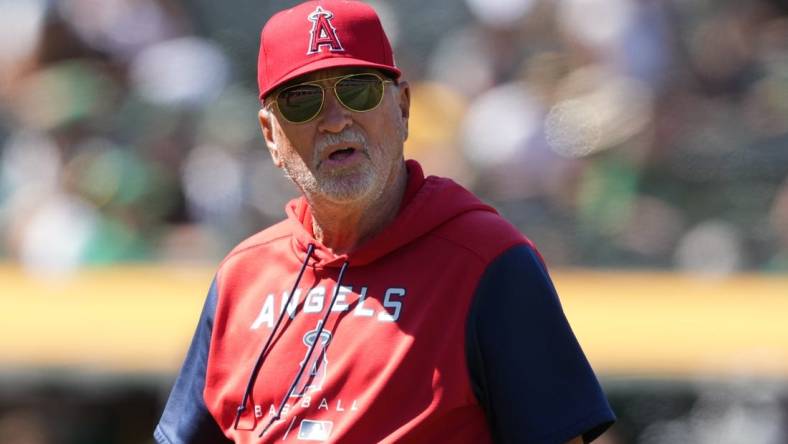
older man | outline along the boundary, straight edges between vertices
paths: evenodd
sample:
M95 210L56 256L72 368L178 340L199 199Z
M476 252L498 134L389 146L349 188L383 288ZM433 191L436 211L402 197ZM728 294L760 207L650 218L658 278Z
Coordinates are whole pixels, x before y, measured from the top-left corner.
M615 418L564 316L542 260L531 243L489 207L451 180L424 175L418 163L403 159L403 144L408 134L410 90L394 62L390 44L373 9L358 1L309 1L273 16L262 30L258 80L263 105L258 117L272 161L296 184L303 196L286 205L287 219L243 241L222 261L210 290L190 349L154 436L162 443L318 441L348 443L398 442L415 443L482 443L487 442L576 443L593 441Z

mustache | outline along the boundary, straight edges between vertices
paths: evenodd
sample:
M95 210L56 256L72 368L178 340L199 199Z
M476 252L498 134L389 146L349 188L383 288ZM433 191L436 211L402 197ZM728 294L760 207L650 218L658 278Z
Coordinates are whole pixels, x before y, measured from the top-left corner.
M338 133L331 133L322 135L318 140L315 146L315 153L318 158L328 147L343 144L352 144L361 146L362 151L367 152L367 140L365 135L360 130L353 128L347 128Z

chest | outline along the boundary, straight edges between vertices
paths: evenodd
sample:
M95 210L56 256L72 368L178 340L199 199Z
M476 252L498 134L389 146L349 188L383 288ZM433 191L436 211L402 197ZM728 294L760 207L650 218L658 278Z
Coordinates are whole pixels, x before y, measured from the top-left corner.
M251 392L239 429L257 433L273 419L269 434L283 439L291 433L326 435L335 440L358 432L362 424L373 424L381 439L407 430L420 415L437 415L475 406L465 363L465 323L478 272L466 263L450 261L439 266L423 262L408 262L398 267L375 266L350 269L341 283L337 283L337 270L308 270L294 288L295 274L290 270L272 266L243 281L227 285L220 297L206 378L205 402L222 426L232 427L234 416L259 357L264 350L259 368L252 379Z

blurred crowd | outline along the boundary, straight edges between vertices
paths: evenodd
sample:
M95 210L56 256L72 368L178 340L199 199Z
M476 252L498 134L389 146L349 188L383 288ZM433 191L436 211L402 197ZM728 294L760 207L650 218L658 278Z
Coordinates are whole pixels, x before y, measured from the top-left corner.
M411 131L405 154L422 162L427 172L452 177L494 205L537 244L550 265L612 268L649 267L721 276L738 271L788 272L788 5L780 0L374 0L412 91ZM0 262L19 262L32 274L65 274L81 266L145 261L215 263L238 241L283 217L283 206L297 191L271 163L257 124L256 62L259 28L272 13L297 1L131 0L0 0ZM619 422L604 443L783 443L788 435L785 396L744 384L740 387L693 387L672 395L660 387L638 399L625 387L611 388ZM149 442L150 428L160 409L159 391L118 395L104 388L88 396L60 390L15 394L6 382L0 395L0 441L23 443Z
M476 0L390 1L370 1L380 13L414 97L406 156L420 160L428 173L451 176L493 204L538 245L551 266L663 268L718 275L744 270L787 272L788 263L788 6L780 0ZM38 273L63 273L83 265L141 261L194 261L215 263L239 240L283 217L283 206L297 191L271 163L258 129L255 72L259 28L272 13L296 1L124 0L0 0L0 257Z

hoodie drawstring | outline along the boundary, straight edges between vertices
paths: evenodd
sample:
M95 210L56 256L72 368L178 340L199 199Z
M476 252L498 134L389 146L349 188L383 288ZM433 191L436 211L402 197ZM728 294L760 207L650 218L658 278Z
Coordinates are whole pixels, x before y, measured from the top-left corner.
M336 283L333 295L330 303L319 325L315 336L316 340L313 341L309 348L306 356L289 388L280 403L275 416L270 419L268 423L257 437L262 437L263 435L274 422L280 419L284 407L288 398L300 380L306 367L309 362L317 343L321 342L320 338L336 300L339 292L344 274L349 265L349 261L345 261L341 267ZM328 343L325 343L324 350L328 347Z
M290 305L293 296L302 278L304 272L308 264L309 259L315 249L314 244L309 243L305 258L293 287L281 312L272 330L258 356L257 360L248 380L241 404L238 406L234 423L234 429L237 429L240 418L243 413L246 409L246 405L251 394L252 388L259 372L270 345Z

